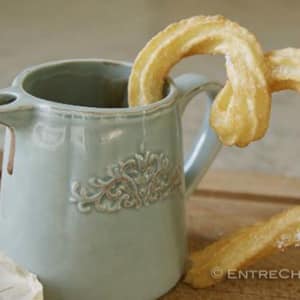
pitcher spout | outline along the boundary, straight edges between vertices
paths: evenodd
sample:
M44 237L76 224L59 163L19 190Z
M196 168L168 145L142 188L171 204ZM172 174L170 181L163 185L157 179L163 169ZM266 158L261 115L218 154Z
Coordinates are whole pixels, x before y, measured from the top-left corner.
M16 113L18 113L25 110L32 109L33 107L30 103L26 103L26 101L17 90L15 87L8 87L10 88L2 89L0 91L0 123L8 127L12 127L14 126L14 122L16 119Z
M21 96L13 86L9 88L0 90L0 124L4 125L8 130L10 143L9 141L9 150L7 162L7 171L10 176L13 172L13 168L15 149L15 133L14 128L17 120L19 119L17 115L22 111L27 110L32 108L32 105L25 103L23 99L21 102Z

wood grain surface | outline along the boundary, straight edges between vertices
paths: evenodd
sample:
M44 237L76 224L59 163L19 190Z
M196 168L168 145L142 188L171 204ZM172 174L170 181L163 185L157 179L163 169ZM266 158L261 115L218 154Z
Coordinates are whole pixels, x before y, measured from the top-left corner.
M187 202L187 218L189 233L189 241L190 251L201 249L215 240L240 228L268 218L273 215L295 204L300 204L300 180L294 178L278 177L256 174L216 171L207 175L191 198ZM199 290L194 289L181 282L171 291L160 300L195 300L202 299L221 300L280 299L300 299L300 279L280 280L269 280L249 279L247 280L227 280L213 287ZM283 253L277 253L248 268L252 270L278 269L300 270L300 248L292 248Z

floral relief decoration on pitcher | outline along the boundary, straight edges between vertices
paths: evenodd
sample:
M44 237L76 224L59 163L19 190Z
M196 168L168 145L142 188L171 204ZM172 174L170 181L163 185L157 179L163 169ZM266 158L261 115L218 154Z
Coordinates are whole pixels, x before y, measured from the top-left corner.
M181 186L181 175L180 168L171 164L167 155L163 153L148 152L134 154L129 158L114 165L108 168L107 176L104 178L93 177L89 179L86 186L78 181L72 181L70 202L76 204L79 211L83 213L90 212L93 208L99 212L116 212L122 209L138 208L152 204L165 199L169 196L172 191Z
M79 212L85 213L90 212L93 208L99 212L106 212L110 213L120 211L121 209L140 208L164 200L178 187L182 187L181 172L179 167L172 164L166 154L148 151L134 154L129 158L109 167L105 178L93 177L89 179L87 184L85 185L77 181L72 181L70 202L76 204Z

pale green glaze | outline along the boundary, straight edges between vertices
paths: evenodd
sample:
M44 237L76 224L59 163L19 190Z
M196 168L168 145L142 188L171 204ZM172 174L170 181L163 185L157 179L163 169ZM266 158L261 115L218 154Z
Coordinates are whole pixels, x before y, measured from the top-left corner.
M0 91L0 121L12 128L6 132L11 139L15 133L16 148L14 158L13 176L9 174L13 144L6 138L0 205L0 248L16 261L38 275L45 286L45 300L149 300L156 299L173 287L183 273L186 256L186 244L184 210L184 199L207 169L220 148L220 143L208 124L208 112L193 152L184 166L183 162L181 116L187 103L195 94L207 90L209 95L208 107L219 88L217 84L208 83L201 75L185 75L177 79L166 88L168 94L163 100L148 106L136 108L126 108L126 87L131 65L125 63L97 60L75 60L50 63L27 69L16 78L10 88ZM16 101L10 102L15 95Z

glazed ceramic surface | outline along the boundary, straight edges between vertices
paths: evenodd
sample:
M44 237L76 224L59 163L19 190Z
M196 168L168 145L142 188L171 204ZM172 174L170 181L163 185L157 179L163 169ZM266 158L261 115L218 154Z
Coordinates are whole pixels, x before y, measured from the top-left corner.
M209 126L209 106L220 87L199 75L184 75L166 84L166 97L158 102L144 107L128 108L126 94L130 65L126 63L110 61L84 59L49 63L27 69L18 75L11 87L0 91L0 121L7 126L0 207L0 248L17 262L38 275L45 287L45 300L154 300L174 286L183 273L186 255L184 200L205 172L220 148L220 143ZM181 118L185 107L192 97L205 90L208 95L208 106L203 126L187 162L183 162Z

